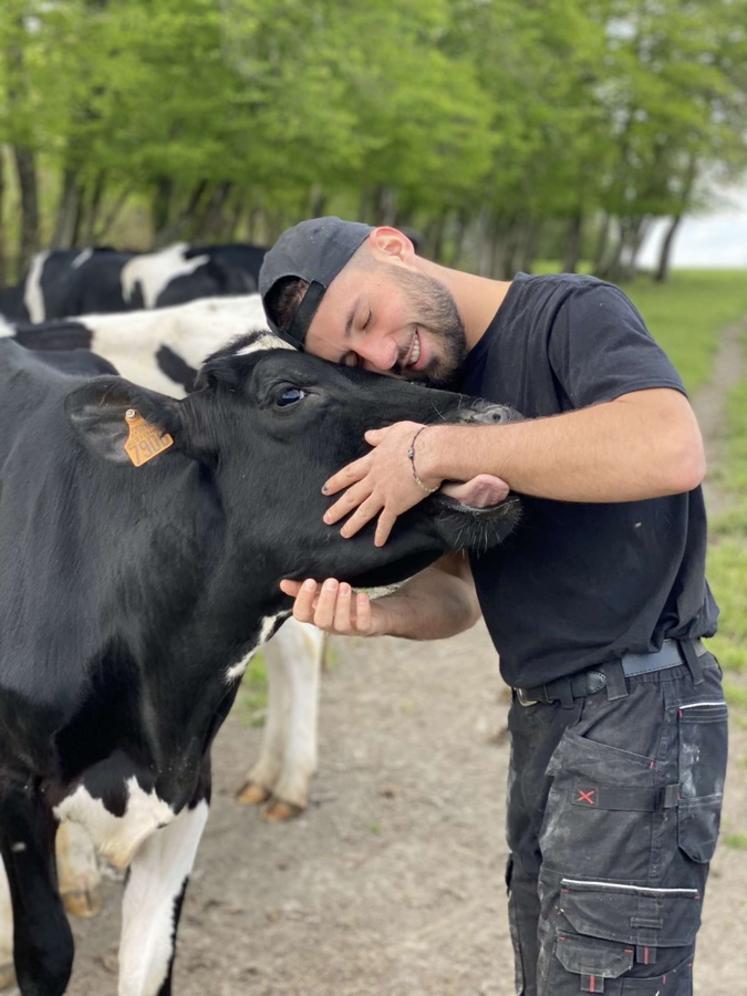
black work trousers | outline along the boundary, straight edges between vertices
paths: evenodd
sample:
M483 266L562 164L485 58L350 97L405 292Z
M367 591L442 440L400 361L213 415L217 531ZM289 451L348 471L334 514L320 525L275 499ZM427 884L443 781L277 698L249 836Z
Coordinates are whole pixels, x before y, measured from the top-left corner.
M619 996L692 996L692 962L708 869L718 834L727 752L727 713L717 661L706 652L693 667L684 665L617 681L616 698L602 690L564 707L557 703L522 706L514 696L509 718L511 742L507 814L509 915L515 954L516 991L519 996L569 996L587 992Z

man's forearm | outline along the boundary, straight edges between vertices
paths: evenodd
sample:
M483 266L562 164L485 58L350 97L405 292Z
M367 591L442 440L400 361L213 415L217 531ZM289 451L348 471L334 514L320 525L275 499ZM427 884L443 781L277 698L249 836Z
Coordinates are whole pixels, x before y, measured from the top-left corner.
M686 399L672 390L658 389L631 394L606 403L556 416L497 426L433 426L419 436L416 456L418 472L424 478L467 480L483 472L502 478L517 492L559 500L594 502L631 501L688 491L700 484L704 471L702 442L695 418Z
M430 569L424 571L400 587L397 591L376 600L375 605L385 612L383 634L419 640L441 639L455 635L472 626L480 616L480 608L473 585L459 577L454 576L437 569Z

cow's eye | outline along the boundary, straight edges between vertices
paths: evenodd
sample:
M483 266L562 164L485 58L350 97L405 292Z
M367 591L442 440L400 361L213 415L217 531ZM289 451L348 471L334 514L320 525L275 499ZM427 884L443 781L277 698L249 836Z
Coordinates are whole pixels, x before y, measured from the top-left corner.
M299 388L295 387L286 387L280 391L276 398L276 403L279 407L283 407L295 404L301 400L306 396L306 392Z

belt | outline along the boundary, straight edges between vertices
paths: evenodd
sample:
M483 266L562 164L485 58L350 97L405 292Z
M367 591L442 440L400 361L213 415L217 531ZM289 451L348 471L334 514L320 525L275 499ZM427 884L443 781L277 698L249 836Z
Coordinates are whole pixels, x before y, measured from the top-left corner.
M522 706L529 706L538 703L550 703L585 697L601 690L607 685L607 671L609 664L593 667L569 676L556 679L548 683L528 688L514 688L517 699ZM672 639L665 639L660 650L650 653L627 653L611 664L620 664L624 677L632 677L667 669L687 663L681 644L686 642L691 644L696 657L701 657L708 651L700 640L679 641Z

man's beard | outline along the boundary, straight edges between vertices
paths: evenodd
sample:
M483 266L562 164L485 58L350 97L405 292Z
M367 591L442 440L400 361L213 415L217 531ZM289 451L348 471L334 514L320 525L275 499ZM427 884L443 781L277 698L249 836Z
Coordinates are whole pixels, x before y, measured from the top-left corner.
M395 369L399 375L408 379L422 381L437 388L453 388L458 384L462 366L467 355L466 335L464 325L453 297L444 284L432 277L412 271L392 268L394 277L404 291L407 301L416 317L412 324L419 330L426 330L434 344L442 347L440 355L433 355L423 370L414 370L396 365Z

